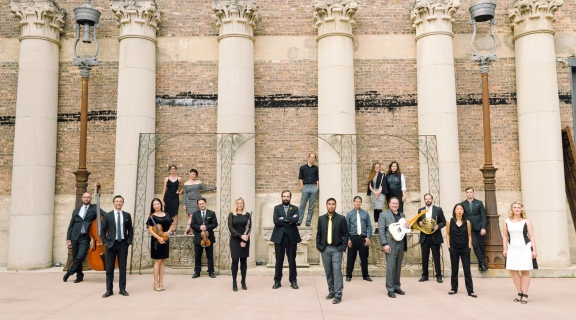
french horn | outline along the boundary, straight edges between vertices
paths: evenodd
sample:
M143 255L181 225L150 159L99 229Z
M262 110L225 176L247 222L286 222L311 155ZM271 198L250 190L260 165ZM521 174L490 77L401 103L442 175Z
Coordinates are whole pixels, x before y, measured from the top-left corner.
M424 218L422 221L422 226L420 226L418 222L413 224L413 228L418 230L424 233L429 235L435 232L434 228L437 224L435 220L430 218Z

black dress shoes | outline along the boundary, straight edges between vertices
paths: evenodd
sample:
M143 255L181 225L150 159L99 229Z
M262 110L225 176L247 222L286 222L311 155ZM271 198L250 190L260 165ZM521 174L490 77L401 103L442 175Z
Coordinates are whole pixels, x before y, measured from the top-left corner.
M281 287L281 283L279 282L275 282L272 288L275 289L279 289L277 288Z
M213 273L209 273L209 277L212 278L216 278L215 273L211 272Z
M67 282L68 278L72 275L69 273L67 271L63 277L63 281L66 282Z
M370 282L374 281L368 276L363 280Z
M395 289L394 292L395 293L402 295L405 295L405 292L400 289Z
M437 282L439 283L443 283L442 277L441 276L437 276Z
M237 284L234 280L233 285L233 291L237 292L238 290Z
M129 293L127 292L128 291L122 290L118 293L121 295L125 296L129 296Z
M310 222L306 222L306 226L309 227L311 226L311 223Z
M346 281L349 282L351 281L351 277L347 276L346 277Z
M192 278L196 278L200 277L200 273L194 273L192 276Z
M83 279L81 278L74 280L74 283L78 283L83 281Z
M333 299L335 296L335 294L333 293L329 293L326 297L326 299Z
M247 290L247 287L245 282L243 280L241 283L242 290Z
M485 264L481 267L482 270L480 271L485 272L489 269L488 268L486 264Z
M292 282L291 285L292 288L295 289L299 289L299 288L296 282Z
M394 292L390 291L389 293L388 291L388 297L392 298L396 298L396 296Z
M341 302L341 298L339 297L335 297L332 303L335 304L339 304Z
M114 294L113 293L112 291L108 291L101 297L106 298L110 296Z
M423 275L419 280L419 282L424 282L429 280L428 277L429 276L425 276Z

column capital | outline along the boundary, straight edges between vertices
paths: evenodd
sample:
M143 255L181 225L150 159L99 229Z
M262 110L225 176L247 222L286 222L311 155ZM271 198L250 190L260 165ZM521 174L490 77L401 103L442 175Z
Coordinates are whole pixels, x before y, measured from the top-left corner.
M360 5L354 0L316 0L313 6L314 10L314 15L315 27L318 31L317 41L325 37L332 36L345 36L354 39L352 29L356 24L356 12Z
M112 11L117 18L117 25L120 29L120 34L118 41L127 38L142 38L157 43L156 38L156 31L159 30L159 25L161 21L161 11L155 0L111 0L110 7Z
M214 0L212 4L213 17L216 21L216 25L219 29L219 34L218 41L227 37L244 37L254 41L253 30L259 17L258 7L254 0Z
M415 42L421 38L426 36L439 34L444 35L454 36L452 29L452 24L454 21L454 14L458 11L460 4L460 0L416 0L412 6L410 12L412 23L412 27L416 32Z
M514 0L509 3L508 14L510 22L510 27L514 35L512 40L514 41L523 36L538 33L549 33L553 35L555 34L552 24L555 22L555 13L563 4L564 0Z
M64 32L63 28L65 21L66 12L53 0L11 0L10 5L11 10L19 20L20 18L21 34L18 40L31 39L40 39L56 43L59 47L61 45L60 38L60 34Z

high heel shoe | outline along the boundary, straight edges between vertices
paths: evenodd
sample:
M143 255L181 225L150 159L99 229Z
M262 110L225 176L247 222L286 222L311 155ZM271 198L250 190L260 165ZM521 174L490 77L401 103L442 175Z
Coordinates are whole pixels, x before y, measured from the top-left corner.
M516 298L512 301L516 302L520 302L522 300L523 294L524 293L518 293L518 298Z
M247 287L245 281L242 281L241 284L243 290L247 290Z
M520 302L522 304L526 304L529 302L526 300L521 299ZM528 298L528 295L526 294L522 294L523 299L524 298Z
M233 291L236 291L234 292L238 291L237 283L234 281L233 284Z
M155 283L153 287L154 289L154 290L158 292L161 291L162 291L162 289L157 287Z

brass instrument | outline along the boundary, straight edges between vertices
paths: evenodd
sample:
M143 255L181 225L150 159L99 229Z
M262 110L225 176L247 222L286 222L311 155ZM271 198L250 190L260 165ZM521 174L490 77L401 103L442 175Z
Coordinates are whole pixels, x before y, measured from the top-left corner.
M429 235L435 232L434 228L437 224L435 220L430 218L424 218L422 221L422 226L420 226L418 222L413 224L413 229L416 229L424 233Z

